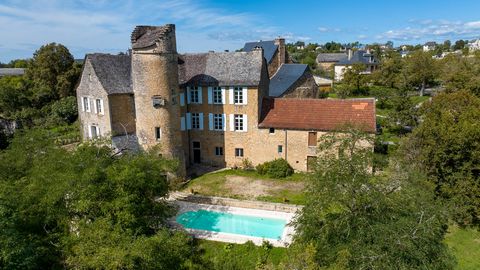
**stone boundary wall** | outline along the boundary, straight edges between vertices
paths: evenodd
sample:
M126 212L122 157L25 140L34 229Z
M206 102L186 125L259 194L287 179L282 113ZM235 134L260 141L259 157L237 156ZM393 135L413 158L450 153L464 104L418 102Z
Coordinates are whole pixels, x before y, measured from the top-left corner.
M265 202L259 201L241 200L229 198L217 197L213 197L200 195L196 195L185 193L177 193L176 199L182 201L190 202L195 203L217 205L235 207L244 208L248 208L264 210L285 212L290 213L294 213L302 208L302 206L289 204L277 203Z

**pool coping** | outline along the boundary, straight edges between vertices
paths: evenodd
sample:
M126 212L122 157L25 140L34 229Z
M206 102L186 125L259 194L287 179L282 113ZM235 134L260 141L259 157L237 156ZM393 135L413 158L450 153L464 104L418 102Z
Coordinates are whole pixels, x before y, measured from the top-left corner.
M177 215L170 220L171 224L186 231L196 238L216 241L241 244L250 241L257 245L261 245L266 240L276 247L287 247L292 242L292 238L295 231L291 223L295 217L295 213L248 208L230 206L194 203L183 201L173 201L179 207ZM185 212L190 211L196 211L199 210L204 210L220 212L225 212L233 214L237 214L251 216L258 216L270 218L285 218L287 223L280 239L274 239L257 237L237 234L228 233L184 228L182 225L176 222L175 217Z

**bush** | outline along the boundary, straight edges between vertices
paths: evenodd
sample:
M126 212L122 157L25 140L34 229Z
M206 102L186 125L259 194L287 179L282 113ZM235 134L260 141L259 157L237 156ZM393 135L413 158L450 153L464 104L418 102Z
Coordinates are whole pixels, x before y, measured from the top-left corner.
M289 176L293 174L293 169L288 163L285 159L281 158L280 159L276 159L272 161L265 162L265 163L257 165L256 168L257 172L262 175L266 174L270 177L275 178L283 178Z

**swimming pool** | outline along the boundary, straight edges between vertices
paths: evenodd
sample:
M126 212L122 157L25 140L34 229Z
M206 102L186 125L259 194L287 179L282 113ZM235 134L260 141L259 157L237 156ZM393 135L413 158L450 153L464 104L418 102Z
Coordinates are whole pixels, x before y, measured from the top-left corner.
M183 213L176 217L176 222L180 224L184 227L190 229L236 234L271 239L281 239L284 230L287 223L286 219L276 218L268 218L264 217L235 214L224 212L210 211L202 209L194 211L188 211Z

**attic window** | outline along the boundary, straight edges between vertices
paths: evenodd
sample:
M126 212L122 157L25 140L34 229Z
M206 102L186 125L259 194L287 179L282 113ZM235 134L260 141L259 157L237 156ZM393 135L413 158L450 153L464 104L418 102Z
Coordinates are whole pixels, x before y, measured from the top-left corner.
M152 103L154 108L159 108L163 106L165 106L165 100L160 96L153 96L152 99Z

